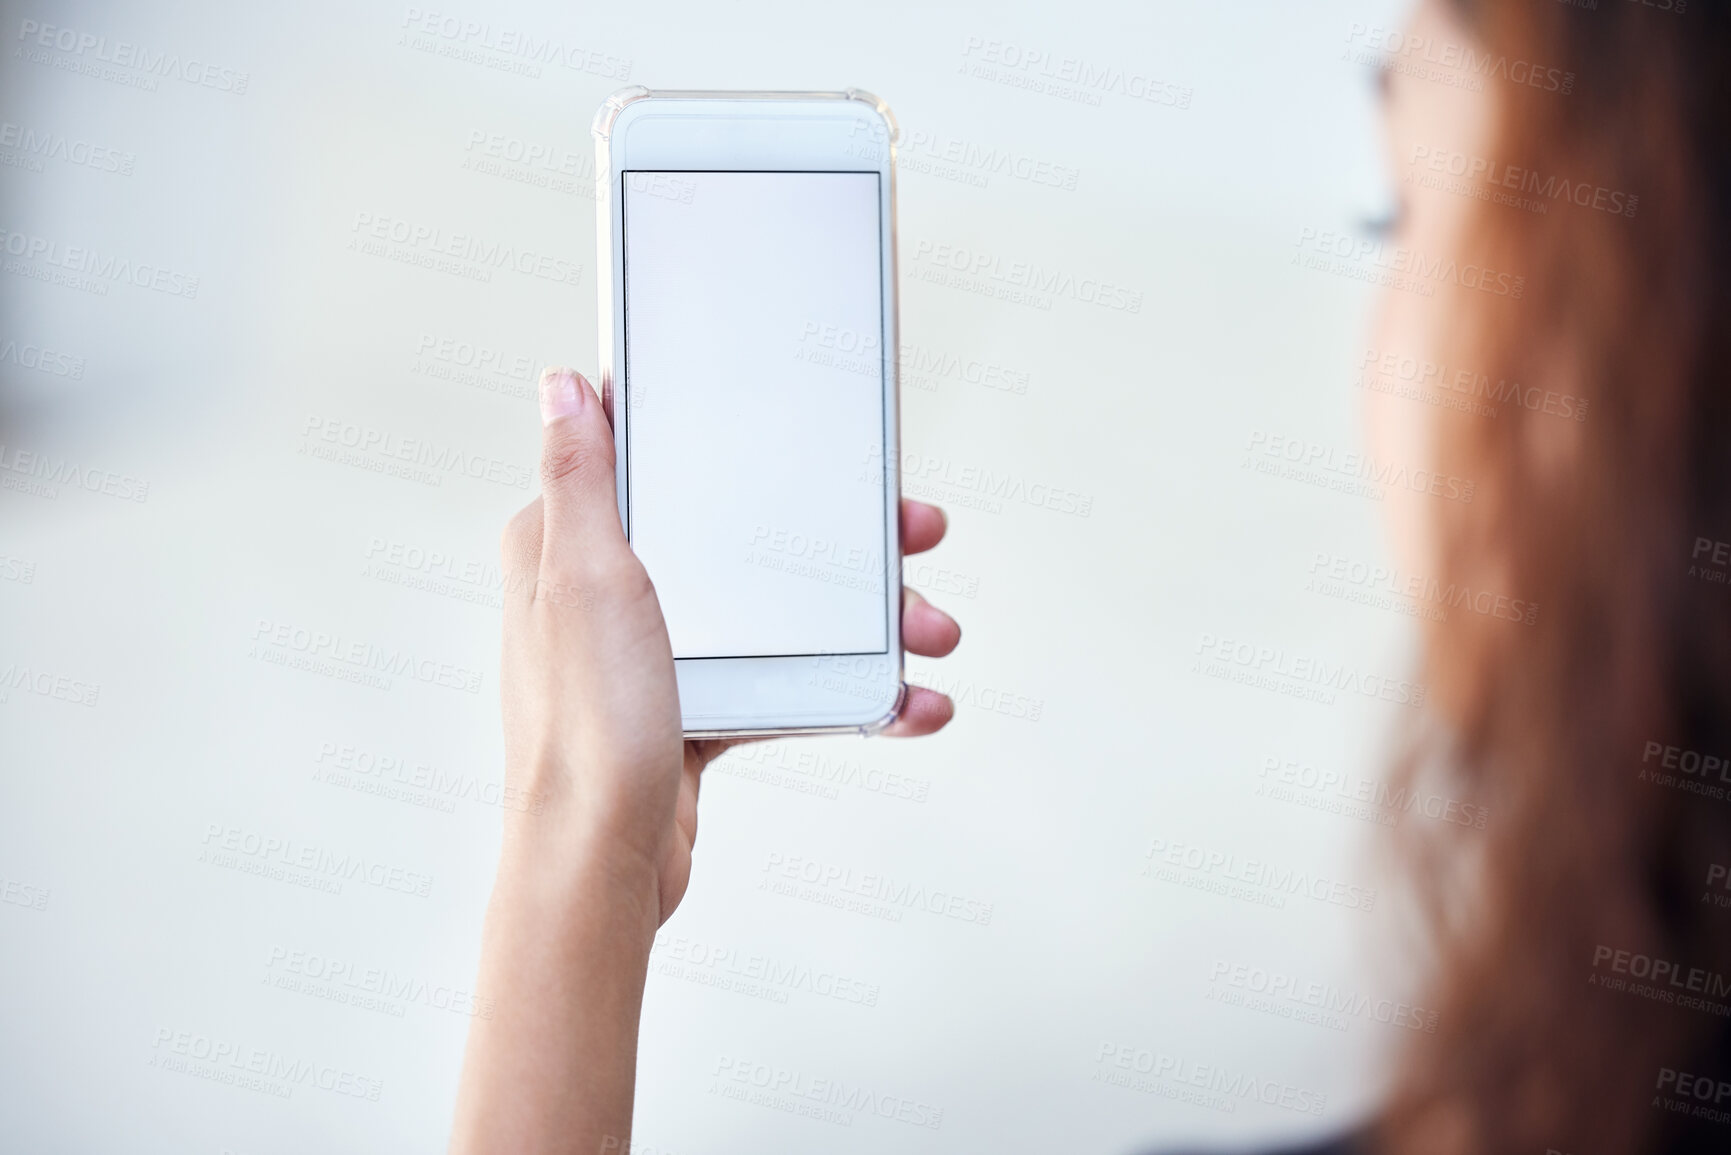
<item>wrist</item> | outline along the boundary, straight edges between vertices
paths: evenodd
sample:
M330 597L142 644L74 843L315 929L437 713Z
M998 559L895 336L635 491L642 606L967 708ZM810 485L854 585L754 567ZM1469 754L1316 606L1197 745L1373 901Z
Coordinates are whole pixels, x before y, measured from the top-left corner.
M538 815L516 815L517 821L507 825L490 907L523 909L532 917L607 922L610 932L649 944L660 922L659 873L654 858L606 824L552 808Z
M546 861L585 869L607 864L630 866L653 873L661 861L677 792L679 763L664 768L631 758L593 758L574 752L545 754L515 771L507 770L506 779L515 796L528 801L526 805L505 808L505 837L539 844L533 852L547 856Z

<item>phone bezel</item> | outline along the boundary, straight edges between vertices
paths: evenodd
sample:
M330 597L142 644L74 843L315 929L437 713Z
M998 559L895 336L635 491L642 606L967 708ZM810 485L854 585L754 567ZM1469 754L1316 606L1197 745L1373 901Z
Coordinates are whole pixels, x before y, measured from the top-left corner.
M595 116L598 253L607 255L609 276L597 276L601 380L613 414L620 515L629 535L630 397L625 375L622 180L626 171L876 171L880 174L883 302L884 419L882 460L886 535L883 584L889 650L886 654L676 659L684 733L688 737L877 732L896 718L906 697L900 630L901 589L898 313L894 117L880 99L856 89L830 93L785 92L655 91L635 86L610 95ZM729 121L725 135L714 132L716 120Z

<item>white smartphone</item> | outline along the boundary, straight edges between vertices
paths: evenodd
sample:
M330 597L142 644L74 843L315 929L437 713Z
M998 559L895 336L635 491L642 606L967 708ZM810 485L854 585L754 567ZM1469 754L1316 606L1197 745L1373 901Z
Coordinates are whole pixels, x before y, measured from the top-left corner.
M601 377L613 412L620 514L630 541L654 584L670 633L686 736L877 731L893 720L905 696L901 642L894 120L881 100L857 90L833 93L659 91L632 86L610 96L596 115L598 250L610 263L598 279Z

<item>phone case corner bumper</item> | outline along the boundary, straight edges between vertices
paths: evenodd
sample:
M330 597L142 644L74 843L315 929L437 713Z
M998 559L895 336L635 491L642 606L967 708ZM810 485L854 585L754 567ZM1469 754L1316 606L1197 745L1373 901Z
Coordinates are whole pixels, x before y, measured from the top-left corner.
M606 141L610 138L613 127L618 117L628 105L652 95L652 90L642 85L630 85L621 88L608 95L594 115L591 128L592 135L599 140Z

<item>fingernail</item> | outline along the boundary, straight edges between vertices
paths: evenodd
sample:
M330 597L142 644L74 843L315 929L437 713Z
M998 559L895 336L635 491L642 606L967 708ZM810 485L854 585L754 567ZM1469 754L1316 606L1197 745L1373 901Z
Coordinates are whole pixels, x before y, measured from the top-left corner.
M586 386L575 372L566 368L548 368L543 373L540 383L540 407L544 423L549 423L558 418L578 413L582 408Z

